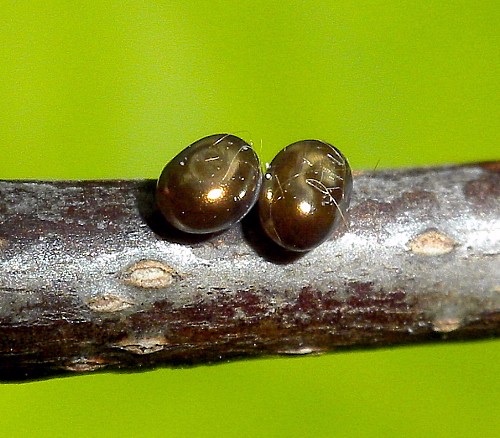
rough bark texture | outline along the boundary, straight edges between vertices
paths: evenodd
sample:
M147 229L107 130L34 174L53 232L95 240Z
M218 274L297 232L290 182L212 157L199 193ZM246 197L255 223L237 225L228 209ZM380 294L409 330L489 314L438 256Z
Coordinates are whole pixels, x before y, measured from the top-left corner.
M182 235L169 227L154 209L154 181L86 181L82 182L0 181L0 380L20 380L99 370L134 370L144 368L198 364L251 356L318 353L338 349L383 346L450 339L459 340L499 336L500 332L500 166L498 162L447 167L382 171L356 174L348 223L329 241L307 254L287 254L265 238L253 213L230 231L211 236Z

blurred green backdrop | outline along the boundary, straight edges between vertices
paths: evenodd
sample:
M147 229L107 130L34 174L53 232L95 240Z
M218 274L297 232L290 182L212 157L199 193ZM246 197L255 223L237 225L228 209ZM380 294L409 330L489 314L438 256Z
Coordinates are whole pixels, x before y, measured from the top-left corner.
M216 1L97 1L0 2L0 178L88 179L93 178L156 178L167 161L182 148L208 133L231 132L252 141L264 161L270 161L276 152L290 142L311 137L330 141L345 152L354 168L424 165L500 158L498 142L500 56L499 43L500 2L493 1L299 1L222 0ZM500 342L486 342L337 354L314 358L261 360L182 370L160 370L141 374L84 376L18 385L0 385L0 434L4 436L123 436L284 436L499 437Z

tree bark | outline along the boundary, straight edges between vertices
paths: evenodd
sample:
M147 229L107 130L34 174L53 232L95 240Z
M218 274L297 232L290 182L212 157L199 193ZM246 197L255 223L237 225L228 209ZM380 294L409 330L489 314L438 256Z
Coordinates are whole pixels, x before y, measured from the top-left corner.
M0 181L0 381L24 380L102 370L133 370L208 363L246 357L273 355L298 355L344 349L451 340L497 337L500 333L500 162L456 166L355 173L353 197L346 222L329 241L307 254L291 254L271 244L262 231L254 211L233 229L211 236L184 235L168 227L154 207L155 181Z

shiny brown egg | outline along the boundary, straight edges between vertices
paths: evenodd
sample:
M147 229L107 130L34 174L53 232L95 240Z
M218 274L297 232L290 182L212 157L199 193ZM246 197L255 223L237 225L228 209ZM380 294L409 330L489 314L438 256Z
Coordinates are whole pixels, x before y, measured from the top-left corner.
M345 217L346 211L349 204L352 187L352 177L350 167L347 160L339 150L330 144L316 140L304 140L292 144L281 150L273 160L265 175L259 200L259 214L261 223L267 235L280 246L293 251L309 251L327 240Z
M258 158L252 147L243 140L233 135L225 134L217 134L200 139L186 148L165 166L157 183L156 196L157 206L164 216L174 227L185 232L199 234L216 232L228 228L242 219L256 202L261 184L261 171Z

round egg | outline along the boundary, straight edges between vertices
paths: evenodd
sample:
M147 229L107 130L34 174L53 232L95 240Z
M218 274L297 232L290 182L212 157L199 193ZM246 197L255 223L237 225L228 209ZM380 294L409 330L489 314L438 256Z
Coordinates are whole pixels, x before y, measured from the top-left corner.
M261 184L261 171L258 157L250 145L240 138L229 134L217 134L200 139L186 148L167 164L163 170L157 184L156 195L157 206L168 222L181 231L200 234L217 232L230 227L242 219L256 202Z
M309 251L327 240L345 217L352 189L352 176L348 161L338 149L327 143L317 140L304 140L291 144L280 151L272 161L264 177L259 203L259 215L262 226L268 236L280 246L293 251Z

